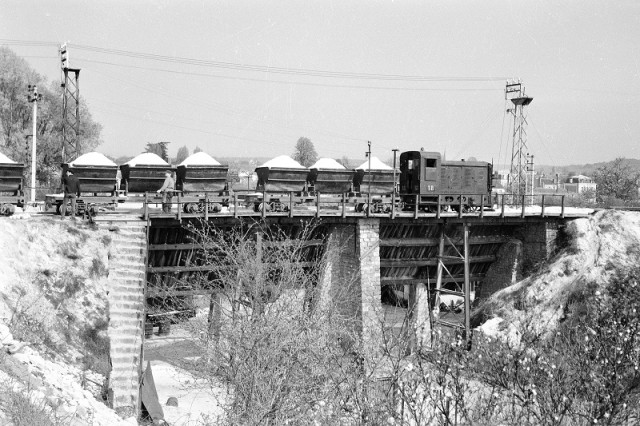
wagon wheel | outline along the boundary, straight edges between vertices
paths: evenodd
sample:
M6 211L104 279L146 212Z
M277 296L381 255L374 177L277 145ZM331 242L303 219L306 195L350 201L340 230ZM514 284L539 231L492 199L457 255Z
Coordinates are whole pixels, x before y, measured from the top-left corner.
M200 209L199 208L198 204L194 203L185 203L183 207L183 211L186 213L194 213L198 211Z
M65 216L69 216L72 215L71 208L71 203L69 202L67 202L66 207ZM56 213L59 215L61 215L62 207L62 203L56 205ZM73 212L73 215L75 215L75 212Z
M256 211L260 212L265 211L267 212L272 210L270 204L266 203L262 202L264 203L259 203L259 204Z
M210 203L208 206L209 213L210 212L214 213L218 213L220 212L222 208L221 204L217 203Z

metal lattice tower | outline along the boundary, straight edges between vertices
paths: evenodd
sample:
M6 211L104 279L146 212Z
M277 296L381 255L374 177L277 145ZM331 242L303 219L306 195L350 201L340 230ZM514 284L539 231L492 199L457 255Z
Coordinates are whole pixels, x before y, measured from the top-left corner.
M527 154L528 156L526 128L527 123L524 108L532 102L533 98L525 96L525 90L522 82L507 82L505 92L505 98L509 100L513 103L513 108L506 110L513 115L512 153L508 185L510 193L516 196L519 202L522 196L527 194Z
M79 77L80 69L69 67L69 58L66 44L63 44L59 49L62 71L62 81L61 86L63 90L63 102L62 143L62 161L66 163L76 158L80 152L80 112L79 108L80 104Z

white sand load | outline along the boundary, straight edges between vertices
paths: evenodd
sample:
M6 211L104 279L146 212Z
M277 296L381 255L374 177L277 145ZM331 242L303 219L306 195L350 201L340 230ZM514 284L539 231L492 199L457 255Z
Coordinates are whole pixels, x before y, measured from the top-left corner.
M258 167L281 168L285 168L306 169L301 164L286 155L282 155L274 158L266 162Z
M221 165L219 162L206 153L201 151L202 152L195 153L185 159L184 161L180 163L180 166L217 166Z
M142 153L127 162L128 166L134 167L137 165L148 165L165 166L169 166L169 164L161 158L161 157L154 153Z
M77 158L69 164L71 167L78 166L111 166L116 167L116 164L101 153L97 152L90 152L85 154L84 154Z
M320 158L317 162L310 166L310 169L346 169L343 165L339 163L335 160L330 158Z
M0 152L0 164L15 164L16 162L12 160L5 155Z
M387 165L380 160L376 157L372 156L371 159L371 170L393 170L393 168ZM368 170L369 168L369 160L367 160L355 169L361 169Z

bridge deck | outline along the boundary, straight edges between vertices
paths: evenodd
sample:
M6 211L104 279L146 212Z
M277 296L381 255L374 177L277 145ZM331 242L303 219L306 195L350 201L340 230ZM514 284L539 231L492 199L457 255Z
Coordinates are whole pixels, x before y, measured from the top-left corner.
M217 213L210 212L206 214L202 212L194 213L185 213L174 208L171 213L166 213L158 208L148 208L142 212L143 219L175 219L179 221L186 219L201 218L212 220L219 218L309 218L317 217L324 218L368 218L415 219L433 218L431 219L449 218L453 219L472 218L528 218L533 217L566 218L575 218L586 217L593 213L594 209L561 207L550 207L528 206L524 208L486 209L482 211L468 212L463 213L455 212L428 213L423 211L414 212L404 211L394 211L386 213L376 213L358 212L353 209L343 211L334 209L318 209L314 207L296 209L286 212L255 212L251 209L225 209Z

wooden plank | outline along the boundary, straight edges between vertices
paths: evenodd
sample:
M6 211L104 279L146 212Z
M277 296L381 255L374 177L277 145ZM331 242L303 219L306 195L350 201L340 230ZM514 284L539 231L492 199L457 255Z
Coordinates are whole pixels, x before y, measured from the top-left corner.
M438 258L432 258L430 259L385 259L380 261L380 267L401 267L430 266L434 266L438 264ZM477 256L468 258L470 263L494 262L496 259L496 255L487 255L485 256ZM465 263L463 258L451 258L447 259L443 259L443 263L448 265L461 264Z

